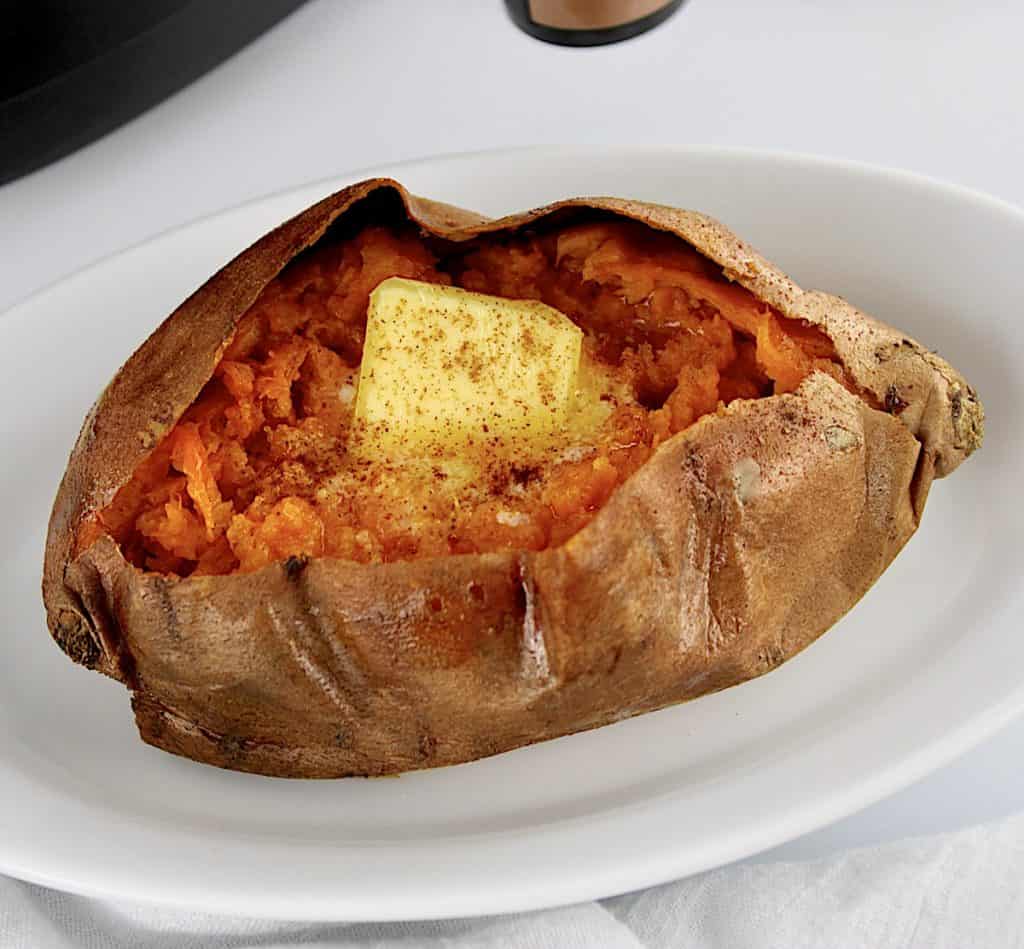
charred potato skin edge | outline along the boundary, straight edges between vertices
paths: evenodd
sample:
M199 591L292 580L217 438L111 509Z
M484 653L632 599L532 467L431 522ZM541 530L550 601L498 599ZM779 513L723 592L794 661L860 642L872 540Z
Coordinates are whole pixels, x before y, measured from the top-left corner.
M73 660L123 681L130 689L142 739L166 750L227 768L293 778L384 774L471 760L680 702L756 677L801 651L853 606L906 543L918 523L932 480L953 471L982 441L983 410L975 392L946 361L834 296L802 290L722 225L702 214L612 198L573 199L497 220L413 196L391 179L372 179L333 194L269 233L217 273L170 316L116 374L85 420L54 503L46 545L43 593L51 636ZM822 327L866 400L817 373L791 395L735 404L671 438L611 499L590 524L559 548L371 565L332 560L287 561L252 574L179 579L146 574L126 562L106 536L75 557L76 534L85 520L103 507L187 408L214 371L238 321L268 282L360 199L391 191L425 233L456 242L587 209L609 212L678 235L721 266L727 276L779 311Z

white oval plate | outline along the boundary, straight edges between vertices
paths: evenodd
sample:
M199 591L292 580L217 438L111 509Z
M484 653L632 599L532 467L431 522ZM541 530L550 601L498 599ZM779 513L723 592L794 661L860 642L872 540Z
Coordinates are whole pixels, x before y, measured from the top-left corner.
M12 309L0 322L0 415L4 437L0 473L7 525L0 603L7 658L0 668L0 872L81 893L180 904L216 911L297 919L399 919L509 912L611 895L720 865L817 828L906 785L986 736L1024 706L1024 647L1020 558L1024 337L1018 319L1024 214L994 199L903 173L810 158L703 148L542 148L450 157L380 168L264 199L172 232L87 269ZM71 665L48 639L38 590L44 531L52 497L84 412L118 365L192 288L264 231L338 186L372 174L393 174L418 193L498 215L574 194L617 194L704 210L722 219L805 285L838 292L942 352L978 386L989 412L988 443L951 480L936 484L922 528L885 576L847 618L803 654L758 680L682 706L472 764L384 780L294 782L220 771L155 751L138 741L123 687Z

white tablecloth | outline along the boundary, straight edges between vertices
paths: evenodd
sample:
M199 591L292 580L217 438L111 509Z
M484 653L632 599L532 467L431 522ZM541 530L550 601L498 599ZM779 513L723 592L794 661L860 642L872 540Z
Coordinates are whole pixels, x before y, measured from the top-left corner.
M510 25L498 0L315 0L223 66L114 134L34 175L0 188L0 309L87 263L177 225L266 193L375 164L445 152L546 142L702 143L759 146L861 159L938 175L1024 204L1024 124L1022 117L1024 6L1005 0L974 4L953 0L810 3L805 0L690 0L670 23L635 41L601 49L566 50L535 42ZM307 927L230 921L92 903L0 879L0 946L266 946L284 934L309 941L379 936L411 946L421 934L447 932L453 946L500 939L525 945L551 945L556 924L561 945L854 945L1011 946L1019 934L1022 826L1018 818L939 843L903 844L838 860L833 853L910 834L946 831L1024 810L1024 721L958 762L870 811L785 846L768 857L641 896L518 919L425 927ZM778 864L778 860L827 857L820 863ZM887 936L866 940L873 925Z
M520 947L524 949L815 949L1003 949L1024 946L1024 814L967 830L855 850L815 861L738 864L637 894L537 913L479 919L397 924L313 924L257 921L89 900L0 878L0 945L14 949L229 949L288 946L468 949L472 947Z

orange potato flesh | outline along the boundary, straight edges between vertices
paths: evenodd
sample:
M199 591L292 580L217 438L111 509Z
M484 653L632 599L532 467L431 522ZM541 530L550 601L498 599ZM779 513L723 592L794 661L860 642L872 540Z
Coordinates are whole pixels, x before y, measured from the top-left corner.
M337 557L365 562L509 549L538 549L561 543L587 523L620 483L647 460L659 443L730 401L792 391L814 370L846 382L828 339L818 331L770 311L680 239L625 222L597 222L504 240L486 239L443 258L414 232L371 227L341 242L315 249L289 266L260 296L243 318L213 378L170 434L79 539L82 547L104 531L117 538L130 561L147 570L180 575L250 571L289 557ZM464 496L446 487L444 470L431 485L371 469L353 472L346 453L369 294L380 281L395 275L519 299L539 299L559 309L584 330L586 347L608 374L626 385L632 397L617 402L584 457L557 457L527 466L497 451L483 491ZM334 479L348 465L344 481Z

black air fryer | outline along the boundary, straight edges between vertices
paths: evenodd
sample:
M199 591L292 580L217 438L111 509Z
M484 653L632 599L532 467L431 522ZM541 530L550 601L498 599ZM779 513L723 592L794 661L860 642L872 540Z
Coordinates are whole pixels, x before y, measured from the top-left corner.
M47 164L101 136L154 105L233 54L300 5L305 0L0 0L0 184Z

